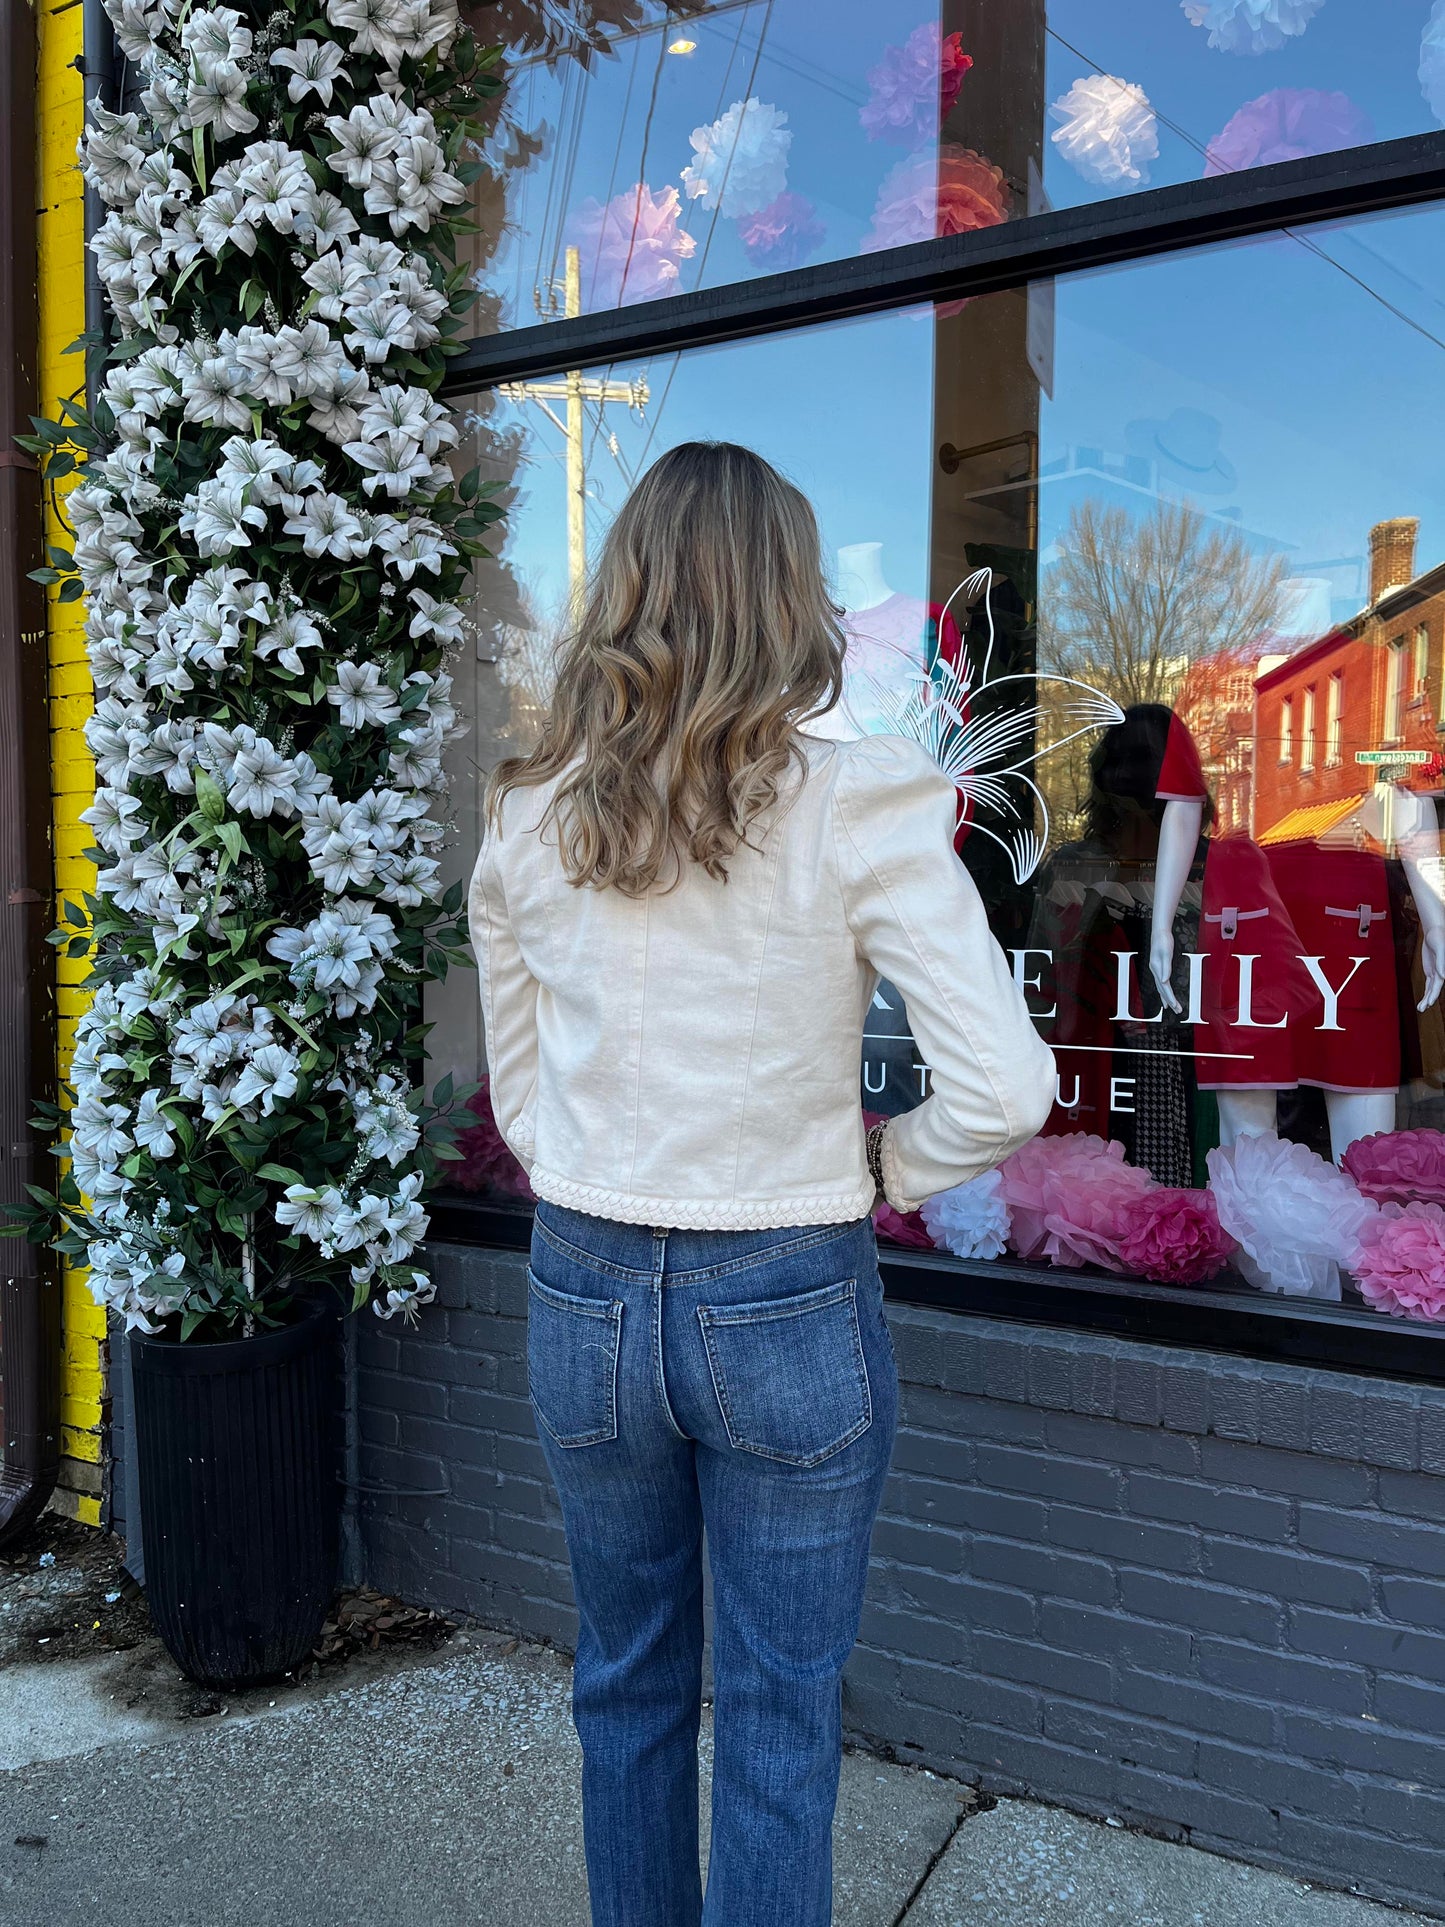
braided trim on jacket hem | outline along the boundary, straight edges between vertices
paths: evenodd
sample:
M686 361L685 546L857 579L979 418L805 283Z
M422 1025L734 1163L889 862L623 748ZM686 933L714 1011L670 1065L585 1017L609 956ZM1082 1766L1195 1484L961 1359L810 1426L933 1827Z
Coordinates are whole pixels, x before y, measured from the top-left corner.
M566 1179L536 1164L528 1174L534 1194L546 1202L616 1221L682 1230L772 1230L807 1225L849 1222L869 1216L875 1199L871 1178L842 1192L822 1196L782 1197L727 1203L716 1199L660 1198L607 1189Z

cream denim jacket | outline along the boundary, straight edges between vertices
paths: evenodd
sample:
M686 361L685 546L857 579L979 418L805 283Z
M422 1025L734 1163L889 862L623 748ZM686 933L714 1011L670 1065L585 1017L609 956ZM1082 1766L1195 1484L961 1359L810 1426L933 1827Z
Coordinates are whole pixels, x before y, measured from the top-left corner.
M690 864L677 887L635 899L566 882L552 834L537 831L550 789L512 790L476 864L469 897L496 1122L542 1200L609 1218L661 1227L760 1229L859 1219L874 1205L860 1104L861 1037L880 974L902 994L918 1049L932 1070L930 1096L891 1122L882 1143L886 1198L900 1212L995 1165L1042 1128L1055 1094L1054 1058L1037 1034L969 876L954 851L955 790L926 752L903 738L873 737L846 744L803 738L808 771L734 859L725 884Z

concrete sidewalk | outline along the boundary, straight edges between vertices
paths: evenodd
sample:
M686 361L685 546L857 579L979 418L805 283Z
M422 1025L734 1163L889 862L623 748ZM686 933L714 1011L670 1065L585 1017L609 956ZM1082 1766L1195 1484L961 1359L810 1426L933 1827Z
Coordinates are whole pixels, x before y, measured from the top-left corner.
M542 1927L587 1927L576 1744L568 1715L569 1665L551 1651L471 1630L438 1657L337 1679L286 1697L226 1707L204 1723L133 1705L134 1655L48 1666L11 1662L0 1679L0 1891L3 1927L150 1927ZM836 1828L836 1927L1288 1927L1425 1927L1414 1917L1017 1801L980 1812L966 1787L854 1753L846 1760Z

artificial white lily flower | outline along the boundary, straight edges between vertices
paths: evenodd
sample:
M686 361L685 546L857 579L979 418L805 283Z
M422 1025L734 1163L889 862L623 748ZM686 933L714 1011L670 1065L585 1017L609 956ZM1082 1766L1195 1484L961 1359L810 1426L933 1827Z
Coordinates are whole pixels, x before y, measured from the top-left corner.
M287 92L292 103L300 102L309 94L314 94L327 108L331 105L336 85L347 80L343 51L336 43L302 36L292 47L280 48L271 54L269 64L290 70Z

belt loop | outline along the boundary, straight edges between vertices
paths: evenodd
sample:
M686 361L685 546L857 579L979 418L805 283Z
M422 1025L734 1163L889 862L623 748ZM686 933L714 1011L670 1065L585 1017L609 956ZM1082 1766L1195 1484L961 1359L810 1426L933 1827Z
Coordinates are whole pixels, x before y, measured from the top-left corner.
M653 1271L656 1282L661 1285L666 1267L666 1251L668 1227L652 1226L653 1250Z

